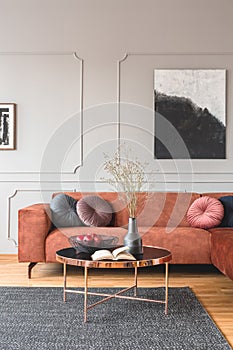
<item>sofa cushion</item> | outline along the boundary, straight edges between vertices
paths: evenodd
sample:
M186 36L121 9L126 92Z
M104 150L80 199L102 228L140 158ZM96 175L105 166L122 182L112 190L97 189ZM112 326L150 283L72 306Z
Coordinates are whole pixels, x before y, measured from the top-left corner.
M84 226L84 223L81 221L76 212L76 206L77 200L76 200L69 196L61 193L61 194L56 195L51 201L50 206L53 224L57 227L67 227Z
M210 233L206 230L200 228L184 227L169 228L159 227L153 227L149 229L142 227L138 227L140 234L144 233L142 237L143 245L153 246L158 247L162 247L169 250L172 254L172 264L211 264L210 253Z
M223 205L224 209L224 216L220 225L218 226L225 227L233 227L233 196L222 196L224 197L220 197L219 200Z
M206 196L204 196L194 201L192 205L190 207L187 213L187 218L191 226L194 227L204 228L206 229L218 226L220 224L224 214L224 209L222 203L218 200L217 199Z
M106 226L111 222L112 216L112 208L110 204L106 201L98 196L87 196L78 201L77 204L76 209L78 214L80 218L86 225L91 226L97 226L95 227L102 226Z

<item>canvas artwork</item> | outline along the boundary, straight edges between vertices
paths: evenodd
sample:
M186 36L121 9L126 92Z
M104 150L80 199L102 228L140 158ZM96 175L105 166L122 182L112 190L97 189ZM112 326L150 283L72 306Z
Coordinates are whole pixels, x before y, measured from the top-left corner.
M155 135L154 152L155 158L162 159L222 159L226 158L226 69L156 69L154 72L154 97L155 119Z
M16 121L15 110L15 104L13 103L0 103L0 150L14 150L15 148L15 131L16 127L15 125Z

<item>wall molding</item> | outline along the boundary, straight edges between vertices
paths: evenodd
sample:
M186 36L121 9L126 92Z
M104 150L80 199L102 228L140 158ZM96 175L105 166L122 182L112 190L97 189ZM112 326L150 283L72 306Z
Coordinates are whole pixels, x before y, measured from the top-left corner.
M84 95L83 89L84 81L84 60L78 55L76 51L31 51L13 52L7 51L9 52L0 52L0 56L57 56L72 56L76 60L80 62L80 92L79 96L80 108L79 110L80 118L80 164L74 166L73 171L57 172L46 172L34 171L30 171L24 170L26 171L4 172L0 172L0 174L46 174L59 174L63 175L68 174L76 174L77 170L83 165L83 117Z
M201 56L208 55L220 56L222 55L224 56L233 55L233 51L216 52L212 51L192 52L194 51L186 52L179 51L165 52L143 52L137 51L139 52L134 51L136 52L126 52L123 57L123 58L119 60L121 61L125 60L128 56L160 56L169 55L167 56L174 55L185 56L190 55L194 56L195 55Z
M231 171L226 171L222 172L218 171L207 172L203 171L197 171L189 172L181 171L177 172L173 171L164 171L162 172L158 170L154 172L153 175L171 175L175 176L184 175L190 175L197 176L201 175L212 176L216 175L216 176L220 175L224 178L227 176L232 176L233 179L233 172ZM91 181L87 180L77 180L75 177L74 179L64 180L58 181L60 180L43 180L37 179L39 180L29 179L22 180L20 179L12 179L10 180L0 179L0 184L3 183L15 184L22 183L32 183L30 184L36 183L34 184L40 183L53 184L60 183L67 184L76 182L81 183L88 183ZM10 174L15 175L19 175L19 173L11 173L13 172L9 173L4 173L4 175L8 175ZM94 182L99 183L103 183L106 181L99 181L95 180ZM145 174L150 175L152 175L152 173L148 172ZM24 175L24 173L20 173L20 174ZM63 172L62 175L64 174Z
M233 51L229 51L217 52L212 51L192 52L194 51L186 52L179 51L167 52L153 52L139 51L131 52L129 51L124 54L122 58L117 61L117 144L119 148L121 141L121 96L122 64L131 56L139 57L142 56L233 56Z

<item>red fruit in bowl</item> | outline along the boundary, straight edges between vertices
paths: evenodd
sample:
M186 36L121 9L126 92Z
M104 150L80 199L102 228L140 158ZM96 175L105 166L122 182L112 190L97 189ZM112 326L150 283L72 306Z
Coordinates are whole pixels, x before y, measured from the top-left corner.
M76 237L77 241L83 241L83 240L85 236L83 235L79 235Z
M93 241L93 238L91 234L88 234L84 236L83 241L83 242L90 243Z

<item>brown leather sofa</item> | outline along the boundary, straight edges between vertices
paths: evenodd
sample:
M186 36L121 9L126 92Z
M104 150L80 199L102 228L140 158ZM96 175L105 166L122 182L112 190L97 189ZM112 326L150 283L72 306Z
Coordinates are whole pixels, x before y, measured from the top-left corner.
M213 264L222 272L233 280L233 255L232 251L233 229L225 228L214 228L209 230L191 227L186 218L187 210L194 200L203 195L196 193L164 192L151 192L148 196L146 201L139 209L137 219L139 231L142 236L143 244L147 245L163 247L171 251L173 264ZM34 265L39 262L56 262L56 251L70 246L68 239L72 235L91 233L98 233L118 236L120 245L127 231L128 213L117 193L113 192L84 193L76 192L67 192L66 194L78 200L90 194L99 196L110 203L113 209L114 215L111 226L105 227L76 227L54 228L51 219L50 204L35 204L19 210L18 221L18 258L19 262L29 262L28 275L30 279L31 276L31 270ZM217 198L226 195L233 195L232 193L208 193L207 195ZM139 196L144 196L145 194L139 192Z

